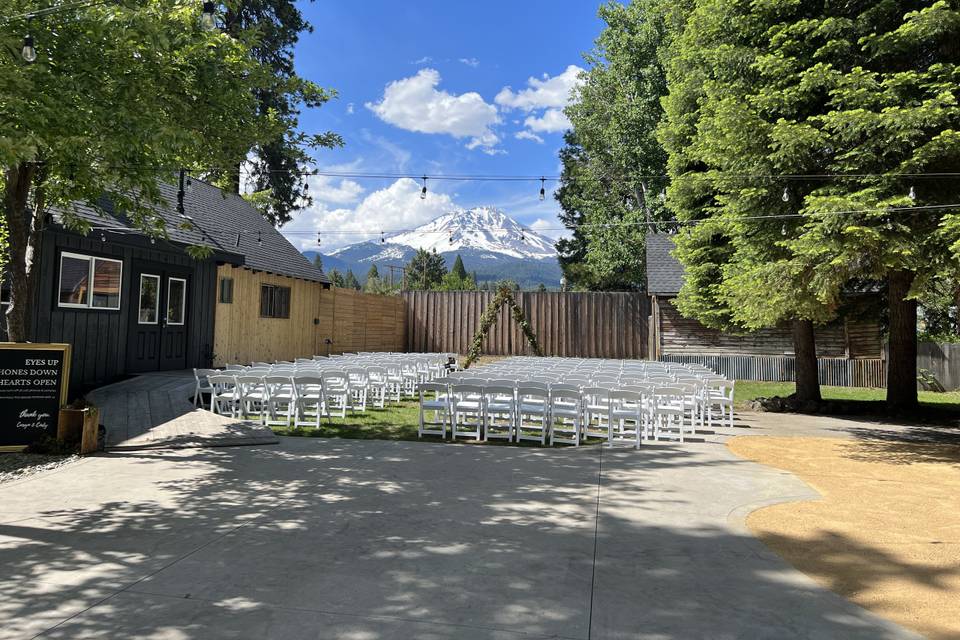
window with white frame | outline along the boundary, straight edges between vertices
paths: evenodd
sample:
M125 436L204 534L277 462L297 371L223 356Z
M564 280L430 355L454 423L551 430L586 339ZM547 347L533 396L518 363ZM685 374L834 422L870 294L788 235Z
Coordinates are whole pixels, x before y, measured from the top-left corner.
M122 261L113 259L63 252L60 258L60 272L58 306L69 308L85 308L105 310L120 310L122 274Z
M167 325L183 325L185 317L186 295L186 280L181 278L176 278L172 277L168 279L168 293L167 320Z

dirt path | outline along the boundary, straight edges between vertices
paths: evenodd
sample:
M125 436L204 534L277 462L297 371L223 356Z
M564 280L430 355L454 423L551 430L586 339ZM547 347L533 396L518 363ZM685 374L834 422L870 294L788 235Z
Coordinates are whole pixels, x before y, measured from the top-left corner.
M745 458L794 473L824 495L822 500L781 504L755 511L746 519L750 530L789 562L831 590L876 613L934 639L960 639L960 446L830 438L747 436L733 439L727 444L733 452Z

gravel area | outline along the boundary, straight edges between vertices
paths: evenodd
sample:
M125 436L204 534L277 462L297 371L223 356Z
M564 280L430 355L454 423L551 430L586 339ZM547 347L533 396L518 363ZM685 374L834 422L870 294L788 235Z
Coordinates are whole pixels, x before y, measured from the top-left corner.
M52 470L79 460L79 455L68 455L70 456L18 453L2 453L0 457L0 484L20 480L39 473Z

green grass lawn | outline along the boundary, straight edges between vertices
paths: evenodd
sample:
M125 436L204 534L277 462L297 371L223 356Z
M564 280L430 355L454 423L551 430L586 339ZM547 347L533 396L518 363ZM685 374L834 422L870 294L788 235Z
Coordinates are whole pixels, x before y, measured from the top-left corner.
M898 422L935 424L955 426L960 418L960 391L942 392L919 391L920 410L907 415L900 415L892 418ZM888 418L885 403L886 389L872 388L821 386L822 399L844 402L845 408L842 413ZM795 386L793 382L762 382L737 380L735 391L735 407L746 410L748 402L758 397L787 396L794 392Z
M417 400L404 400L398 405L389 405L384 409L368 408L365 413L348 413L346 419L334 418L323 420L320 429L309 427L271 427L274 433L284 436L392 440L418 441L419 411L419 404ZM526 440L519 443L497 439L482 443L487 445L540 446L539 442ZM423 441L440 441L440 436L424 436ZM602 441L588 436L587 444ZM473 439L467 438L463 442L475 443Z
M414 400L404 400L398 405L389 405L384 409L369 409L364 413L349 413L345 419L335 418L324 420L320 428L304 427L272 427L277 435L308 437L391 440L418 440L418 402ZM853 413L883 415L884 409L885 389L822 386L823 399L849 401L857 404L857 410ZM920 391L920 398L923 421L946 422L953 423L960 415L960 391L941 393ZM738 409L745 409L749 401L759 397L786 396L794 392L794 383L743 381L737 380L735 389L736 405ZM523 441L523 445L540 446L537 442ZM440 440L439 436L425 436L425 440ZM489 444L507 444L501 440Z

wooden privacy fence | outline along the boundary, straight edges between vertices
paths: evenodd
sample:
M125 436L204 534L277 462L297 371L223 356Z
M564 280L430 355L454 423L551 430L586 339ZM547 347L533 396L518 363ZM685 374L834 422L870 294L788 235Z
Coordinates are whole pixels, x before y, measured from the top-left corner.
M944 343L918 343L917 370L927 370L947 391L960 389L960 344Z
M646 357L648 321L650 310L649 298L644 293L612 292L516 292L515 298L540 342L544 355L550 356L637 359ZM414 352L448 352L467 353L472 338L478 329L481 315L495 297L495 292L471 291L449 292L412 291L403 293L406 304L407 350ZM493 355L523 355L530 353L521 329L510 316L510 311L505 304L485 341L483 353Z

